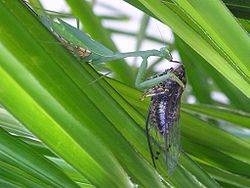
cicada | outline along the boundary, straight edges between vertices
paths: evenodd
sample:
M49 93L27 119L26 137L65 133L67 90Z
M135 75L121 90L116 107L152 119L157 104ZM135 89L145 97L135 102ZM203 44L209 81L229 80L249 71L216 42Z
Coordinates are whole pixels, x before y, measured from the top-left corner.
M184 87L177 83L175 79L168 79L147 90L145 94L147 96L151 96L151 101L146 122L146 131L148 142L153 164L157 169L166 165L168 175L172 174L177 164L180 153L180 109L181 97L184 90ZM185 86L186 82L184 66L181 63L177 68L172 68L168 69L159 76L171 73L174 73Z

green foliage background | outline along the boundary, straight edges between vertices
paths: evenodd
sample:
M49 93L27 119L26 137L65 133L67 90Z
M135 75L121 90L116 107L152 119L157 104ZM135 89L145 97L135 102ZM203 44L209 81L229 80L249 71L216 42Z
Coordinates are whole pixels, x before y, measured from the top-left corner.
M233 0L213 1L177 0L173 1L145 0L126 0L132 5L168 25L175 34L175 43L169 45L170 50L177 49L187 70L188 86L184 95L181 113L182 143L183 150L178 167L172 177L167 177L165 169L159 169L157 173L153 167L148 149L144 128L149 101L139 101L142 92L133 88L137 67L127 65L124 61L109 63L116 80L105 78L93 83L99 76L90 65L80 63L60 45L55 45L56 39L39 21L35 14L21 0L8 1L0 0L0 105L0 187L132 187L136 185L143 187L250 187L250 144L249 140L250 116L249 112L250 80L250 69L249 58L250 46L249 33L250 2ZM117 51L110 37L113 32L137 36L139 46L144 39L155 40L144 33L149 18L145 16L141 24L141 32L137 34L105 29L100 22L105 19L124 20L124 16L96 16L91 8L95 5L84 1L66 0L74 16L79 18L86 32L112 50ZM214 100L210 95L215 91L221 91L229 100L229 105ZM198 102L194 105L186 104L187 99L192 95ZM29 3L35 7L41 7L39 1L34 0ZM150 75L154 73L154 65L147 70Z

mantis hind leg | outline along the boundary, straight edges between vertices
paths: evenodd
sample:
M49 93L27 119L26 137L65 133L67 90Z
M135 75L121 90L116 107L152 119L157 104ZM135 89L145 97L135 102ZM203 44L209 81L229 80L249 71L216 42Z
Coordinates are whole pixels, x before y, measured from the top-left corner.
M106 72L101 74L99 73L100 75L99 77L89 83L89 85L91 85L106 77L113 72L112 71L112 70L106 67L99 65L92 65L96 71L97 69L98 71L99 72Z

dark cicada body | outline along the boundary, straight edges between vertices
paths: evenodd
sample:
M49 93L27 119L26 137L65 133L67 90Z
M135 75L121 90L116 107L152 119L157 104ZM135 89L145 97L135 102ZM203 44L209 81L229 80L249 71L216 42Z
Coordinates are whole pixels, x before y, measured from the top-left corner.
M147 119L146 124L146 128L148 141L153 163L156 168L164 168L163 165L166 165L167 171L170 176L177 164L178 158L180 154L180 128L179 124L180 112L180 108L181 96L184 90L184 88L178 83L174 79L169 79L155 86L147 91L145 95L147 96L151 96L151 101ZM180 66L176 68L172 68L168 69L163 73L161 75L167 74L171 72L175 74L184 85L186 84L185 73L183 65L180 64Z

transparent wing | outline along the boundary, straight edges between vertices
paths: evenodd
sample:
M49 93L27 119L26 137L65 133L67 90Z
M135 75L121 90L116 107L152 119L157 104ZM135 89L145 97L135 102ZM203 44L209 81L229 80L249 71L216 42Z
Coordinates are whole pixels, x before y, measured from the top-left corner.
M166 138L166 142L165 151L168 175L172 175L173 172L177 165L181 147L180 144L180 126L179 122L180 118L180 98L177 99L179 100L174 101L172 114L170 116L172 115L173 119L173 123L171 127L169 127L168 134L168 135Z
M156 105L151 103L147 118L146 125L146 130L151 157L154 165L156 169L161 169L160 172L166 172L168 177L172 174L177 164L180 153L180 127L179 123L180 113L180 97L178 97L170 101L169 104L166 108L166 119L165 134L161 133L158 126L157 127L157 122L153 121L152 116L153 105Z
M163 168L163 170L167 167L166 164L166 156L164 155L165 141L164 137L160 134L160 130L155 125L152 120L152 103L151 103L147 118L146 123L146 131L149 148L153 164L156 169Z

